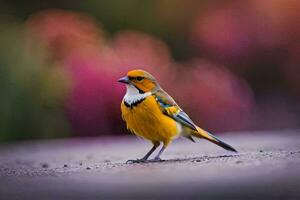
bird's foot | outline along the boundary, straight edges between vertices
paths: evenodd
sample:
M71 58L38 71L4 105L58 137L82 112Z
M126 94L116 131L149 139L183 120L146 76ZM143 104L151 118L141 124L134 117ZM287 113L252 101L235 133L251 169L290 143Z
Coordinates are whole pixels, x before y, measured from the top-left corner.
M145 159L137 159L135 160L127 160L126 163L127 164L140 163L144 163L148 161Z

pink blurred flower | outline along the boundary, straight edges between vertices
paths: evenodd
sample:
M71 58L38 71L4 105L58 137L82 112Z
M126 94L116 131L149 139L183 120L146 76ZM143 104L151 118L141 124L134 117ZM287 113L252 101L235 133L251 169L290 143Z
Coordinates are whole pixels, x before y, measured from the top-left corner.
M90 57L77 56L70 57L66 64L69 68L73 83L68 100L66 103L66 110L71 122L75 135L99 135L117 133L125 129L122 129L120 111L120 104L122 96L121 89L117 84L117 77L112 74L108 67L111 66L105 66L101 59L100 55L97 57L88 56Z
M178 102L191 116L197 124L202 127L207 128L210 130L233 130L246 129L248 125L247 122L250 112L253 106L253 96L250 88L245 81L231 73L223 67L215 65L206 61L196 60L192 62L186 63L184 68L179 68L177 71L177 75L176 88L174 86L171 94L176 98Z
M224 7L226 8L221 8L210 10L198 17L194 26L191 33L191 42L197 47L204 48L204 50L218 58L221 58L226 60L231 59L242 59L249 53L251 45L251 41L249 29L246 18L243 17L244 13L240 12L233 8L229 7Z
M190 36L191 42L203 52L209 54L214 58L232 62L236 62L245 63L245 59L250 59L257 56L258 52L263 52L272 50L285 48L288 43L292 42L300 36L300 29L298 25L300 14L299 10L300 6L300 2L293 0L249 0L247 1L232 1L225 5L217 7L212 7L205 12L200 14L192 28Z
M102 31L97 24L94 19L86 15L81 13L62 10L54 9L50 9L39 12L31 16L28 20L26 24L27 29L31 31L29 32L38 36L50 49L55 59L63 59L67 57L70 53L79 51L83 53L83 52L92 51L100 47L102 43Z

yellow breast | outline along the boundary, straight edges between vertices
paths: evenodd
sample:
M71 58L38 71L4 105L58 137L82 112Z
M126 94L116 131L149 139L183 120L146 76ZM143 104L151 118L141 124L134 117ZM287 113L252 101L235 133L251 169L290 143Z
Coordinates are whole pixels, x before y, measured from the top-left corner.
M152 95L147 97L144 101L135 106L129 107L126 106L123 101L121 105L122 117L126 123L128 129L137 135L146 139L153 141L162 141L169 142L175 137L179 135L179 132L177 122L171 118L163 114L158 105L154 97Z

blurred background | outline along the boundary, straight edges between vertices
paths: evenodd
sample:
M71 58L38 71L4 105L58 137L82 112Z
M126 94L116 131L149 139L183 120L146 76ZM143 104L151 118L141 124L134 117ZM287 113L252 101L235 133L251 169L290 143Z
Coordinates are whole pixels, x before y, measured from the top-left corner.
M12 0L0 0L0 141L85 136L126 135L125 124L121 121L120 104L126 88L115 81L129 70L139 68L147 70L157 78L163 87L191 117L200 126L210 131L220 133L228 131L271 129L300 128L300 120L300 0L184 0L118 0L112 1L98 0L82 1L60 0L43 1L35 0L20 1Z

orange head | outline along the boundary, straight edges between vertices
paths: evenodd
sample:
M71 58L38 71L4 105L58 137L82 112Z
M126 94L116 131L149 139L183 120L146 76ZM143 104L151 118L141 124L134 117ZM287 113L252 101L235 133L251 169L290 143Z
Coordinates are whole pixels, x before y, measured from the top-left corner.
M144 93L152 91L159 86L158 85L158 84L153 76L149 73L143 70L137 69L139 70L133 70L128 72L126 76L119 79L118 82L125 83L125 84L134 86L140 93Z

